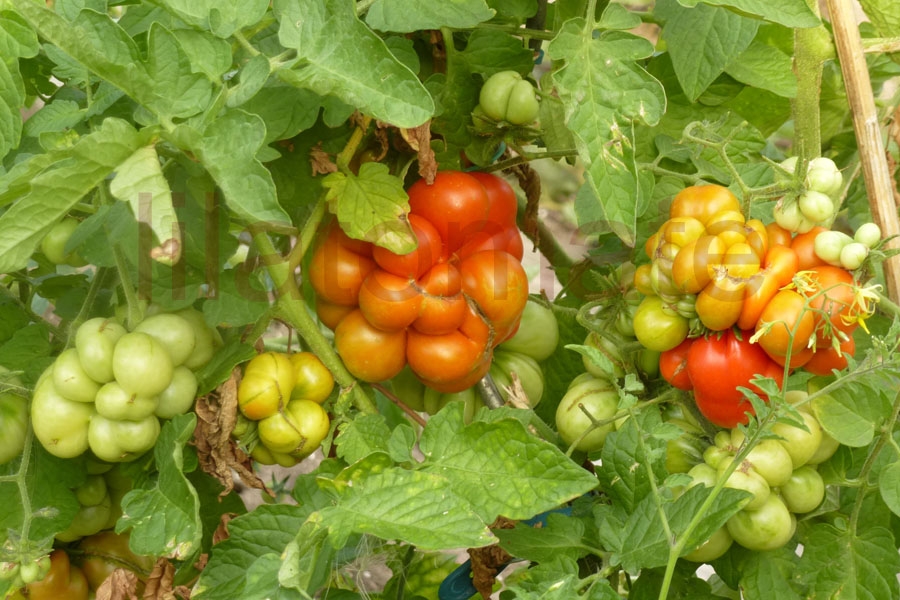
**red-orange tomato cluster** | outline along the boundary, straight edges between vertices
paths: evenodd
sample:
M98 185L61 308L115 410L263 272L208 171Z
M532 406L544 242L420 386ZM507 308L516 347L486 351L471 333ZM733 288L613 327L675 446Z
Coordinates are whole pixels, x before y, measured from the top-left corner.
M420 179L408 189L410 204L409 222L418 242L416 250L401 256L379 246L349 238L337 225L332 225L312 257L308 277L317 294L317 312L321 321L335 332L335 345L349 371L358 379L373 382L391 379L407 364L426 385L445 393L469 388L489 370L494 347L515 333L528 296L528 280L521 263L523 244L515 222L517 204L514 190L502 179L491 174L441 171L431 185Z

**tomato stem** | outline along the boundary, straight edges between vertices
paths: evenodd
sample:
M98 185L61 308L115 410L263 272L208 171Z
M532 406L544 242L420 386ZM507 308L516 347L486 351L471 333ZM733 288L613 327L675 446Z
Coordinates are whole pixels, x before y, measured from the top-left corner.
M809 160L818 157L821 153L820 92L824 62L835 55L829 34L823 25L813 28L796 28L794 34L794 70L797 81L797 95L793 102L793 117L795 125L795 153L798 157L797 174L801 181L805 178ZM817 3L808 3L813 11L818 15Z
M266 232L255 230L251 227L254 243L262 259L273 282L277 296L276 305L277 314L288 324L293 327L334 376L336 382L344 389L349 389L355 406L362 412L374 414L378 412L375 403L356 382L310 315L309 310L303 299L294 276L294 270L290 268L288 261L278 253Z
M288 265L292 273L298 266L299 267L319 229L325 214L326 201L324 193L317 202L297 237L295 245L291 250L288 257Z

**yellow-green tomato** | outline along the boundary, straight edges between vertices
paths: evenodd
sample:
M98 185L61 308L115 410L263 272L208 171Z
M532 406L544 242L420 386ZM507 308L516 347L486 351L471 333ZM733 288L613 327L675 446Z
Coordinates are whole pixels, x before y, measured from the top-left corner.
M89 444L92 451L99 459L111 462L127 462L137 458L155 446L160 430L159 421L154 414L137 421L113 420L96 414L91 420L88 433Z
M113 354L113 372L116 380L126 391L144 396L156 396L171 383L173 366L171 357L162 344L149 334L141 332L133 332L123 335L116 343Z
M157 407L159 401L157 396L141 396L125 391L117 382L113 381L103 385L96 395L95 406L98 414L107 418L117 420L139 420L153 414Z
M741 510L730 518L726 524L728 531L734 540L742 546L750 550L760 551L773 550L784 546L794 534L796 522L785 504L777 494L770 494L763 506L756 510Z
M726 527L722 526L711 535L710 538L694 550L689 553L684 555L683 558L693 562L706 563L721 557L731 547L733 540Z
M659 296L648 296L641 302L635 313L633 323L636 337L644 347L657 352L664 352L678 346L687 336L689 328L689 323L687 319L680 315L673 309L668 308Z
M78 328L75 338L75 346L82 369L93 380L101 384L112 381L114 377L112 366L113 353L117 340L127 333L125 328L115 320L98 317L86 321Z
M288 402L296 382L295 370L286 354L274 352L267 352L254 357L247 365L241 382L238 389L238 399L240 408L244 415L251 419L258 420L273 415L285 406Z
M290 355L289 359L293 367L296 381L291 394L291 400L309 400L321 404L329 397L334 386L334 379L332 374L317 356L310 352L298 352Z
M796 469L808 463L819 447L822 441L823 431L817 419L807 411L801 410L799 414L808 431L785 423L777 423L772 427L772 431L783 439L779 441L786 449L792 460L793 469Z
M83 368L75 348L69 348L61 353L57 358L54 364L53 375L53 381L57 391L69 400L80 402L93 402L100 387L98 383L89 377Z
M330 426L330 420L324 409L317 403L307 400L290 401L285 409L260 421L258 431L260 440L271 452L289 454L297 458L309 455L317 449L328 433Z
M825 485L821 476L813 466L807 465L794 470L791 479L780 488L780 493L785 504L792 513L800 514L810 512L819 506L825 497Z
M192 326L195 336L195 346L193 351L184 362L184 366L196 370L208 363L216 351L223 343L221 336L218 331L207 324L202 313L194 308L186 308L174 313L184 319Z
M85 403L68 400L55 389L52 379L47 377L35 390L31 405L31 419L35 436L49 453L61 458L74 458L88 450L88 428L92 418L96 413L93 403Z
M134 331L146 333L157 340L167 351L171 359L173 366L178 366L184 363L194 351L197 342L194 327L185 319L177 314L169 313L160 313L148 317L136 326Z
M193 407L198 387L198 382L194 372L183 365L174 367L171 384L158 395L158 404L155 410L156 417L170 419L177 415L185 414Z
M517 125L525 125L533 122L537 117L539 110L539 104L532 84L515 71L501 71L490 76L480 90L479 99L479 105L487 116L498 121L505 121Z
M562 398L557 408L555 419L557 430L564 443L570 447L573 443L578 451L591 452L601 449L607 436L614 428L614 421L594 427L591 419L601 421L611 418L616 414L618 405L618 392L610 381L598 377L571 387Z

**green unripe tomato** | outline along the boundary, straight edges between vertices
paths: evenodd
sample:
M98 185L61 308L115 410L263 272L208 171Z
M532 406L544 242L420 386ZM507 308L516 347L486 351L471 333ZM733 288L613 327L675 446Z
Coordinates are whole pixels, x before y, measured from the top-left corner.
M808 167L806 179L807 187L811 190L823 193L834 198L839 193L843 183L842 173L831 159L824 157L818 157L810 160Z
M763 506L757 510L742 510L734 515L727 521L726 526L733 539L747 549L758 551L774 550L783 546L789 541L794 532L796 523L787 507L777 494L770 494Z
M798 206L801 213L805 218L814 223L823 223L828 221L834 216L834 204L830 197L824 193L810 189L800 195L798 202Z
M99 383L107 383L114 379L112 364L113 351L118 340L127 333L126 329L115 320L98 317L86 321L78 328L75 338L75 346L82 369L90 378Z
M186 413L193 407L198 387L198 382L194 372L183 365L174 368L171 384L158 395L159 401L155 413L158 418L170 419L177 415Z
M715 487L718 475L716 469L705 462L701 462L691 468L687 473L692 478L692 482L688 487L692 487L696 485L703 485L706 487Z
M820 505L825 495L825 484L820 474L816 471L815 467L807 465L795 470L792 475L791 479L780 488L781 496L787 507L791 512L799 514L810 512Z
M594 426L585 411L596 421L606 420L614 416L618 409L618 393L610 380L595 378L571 387L562 398L557 408L555 419L558 432L564 443L569 446L577 441L576 449L586 452L593 452L601 449L608 434L614 430L614 423L610 422L587 431Z
M869 247L859 242L851 242L842 248L840 256L840 266L848 270L854 270L860 268L868 255L869 251Z
M731 547L733 540L726 527L722 526L717 530L702 544L690 553L684 555L682 558L694 562L703 563L707 563L720 557Z
M794 232L799 231L802 222L804 218L796 200L786 197L779 200L775 205L773 211L773 217L775 222L781 227L789 231Z
M162 392L171 383L173 368L172 359L165 347L149 334L141 332L130 332L121 337L116 344L113 355L113 370L116 380L126 391L143 396L155 396Z
M587 354L582 354L582 360L585 370L596 377L605 378L619 379L625 376L625 369L620 349L612 340L596 332L590 332L585 339L584 345L594 349L602 355L596 358Z
M196 343L193 352L184 362L184 366L196 370L208 363L214 354L217 348L223 345L223 340L218 331L207 324L202 313L193 308L186 308L174 313L187 321L193 327Z
M534 300L529 300L525 305L518 330L513 336L499 345L499 349L522 353L527 355L538 361L543 361L551 356L557 347L559 339L559 326L552 309Z
M79 221L71 217L67 217L54 225L42 240L40 246L42 252L50 262L56 265L67 264L73 266L84 266L86 263L74 252L66 252L66 244L79 224Z
M763 506L771 492L771 488L765 479L760 475L751 467L745 461L740 467L731 473L725 483L725 487L741 490L749 492L751 496L743 508L747 510L755 510ZM719 465L717 474L722 475L730 463L730 461L722 461Z
M186 320L177 314L167 313L161 313L148 317L136 326L134 331L146 333L157 340L168 352L173 366L178 366L184 363L194 351L196 344L196 337L193 326Z
M0 430L2 430L2 437L0 437L0 465L7 463L22 453L24 449L28 423L28 408L26 399L10 391L0 391ZM21 381L14 377L1 376L9 371L4 367L0 366L0 381L8 384L21 385Z
M69 348L61 353L57 358L54 364L53 375L53 381L57 391L66 398L73 401L89 403L94 401L101 386L87 375L82 366L76 348Z
M47 377L35 390L31 406L31 417L34 434L49 453L61 458L74 458L88 450L88 427L96 412L93 404L72 401L65 398L55 389L52 378Z
M96 411L103 417L116 420L139 420L153 414L157 407L159 400L157 396L142 396L125 391L117 382L113 381L103 385L98 392L95 401Z
M512 372L516 374L528 399L530 408L536 406L542 398L544 389L544 376L536 360L526 354L497 350L494 355L494 359L490 371L504 399L508 397L506 390L511 384L512 378Z
M418 379L410 368L407 366L391 380L391 385L394 395L411 409L418 412L425 411L424 398L425 400L425 386Z
M160 431L160 425L156 415L151 415L137 421L113 420L96 414L91 420L88 435L90 448L99 459L110 462L126 462L136 459L154 446Z
M881 239L881 231L879 226L871 221L860 226L854 234L854 241L859 242L871 249L877 245Z
M84 537L95 534L105 528L109 520L112 509L112 502L110 497L107 493L99 503L91 506L82 506L67 529L57 534L56 539L61 542L71 542Z
M481 89L479 96L479 105L487 116L498 121L503 120L515 125L525 125L534 121L537 117L539 110L539 104L532 84L515 71L501 71L489 77Z
M784 423L776 423L772 428L772 432L783 438L780 442L788 452L792 460L792 465L795 470L806 464L815 453L821 444L824 433L817 419L810 413L805 410L800 410L800 416L809 431Z
M822 232L817 235L814 241L814 251L817 256L824 261L833 266L840 266L840 260L841 252L845 246L854 240L844 232L828 230Z
M102 475L97 474L88 476L83 484L74 489L76 498L81 506L94 506L100 504L108 495L108 491L105 479Z

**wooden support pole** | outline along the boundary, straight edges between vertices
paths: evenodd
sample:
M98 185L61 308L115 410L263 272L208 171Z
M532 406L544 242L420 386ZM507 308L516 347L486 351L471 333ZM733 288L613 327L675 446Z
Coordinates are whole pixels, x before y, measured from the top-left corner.
M827 0L838 55L852 113L862 169L874 222L878 224L884 236L900 235L900 223L898 219L898 206L894 199L881 130L854 8L855 3L848 0ZM895 256L883 263L888 296L895 302L900 302L900 256ZM900 241L894 240L890 247L900 247Z

